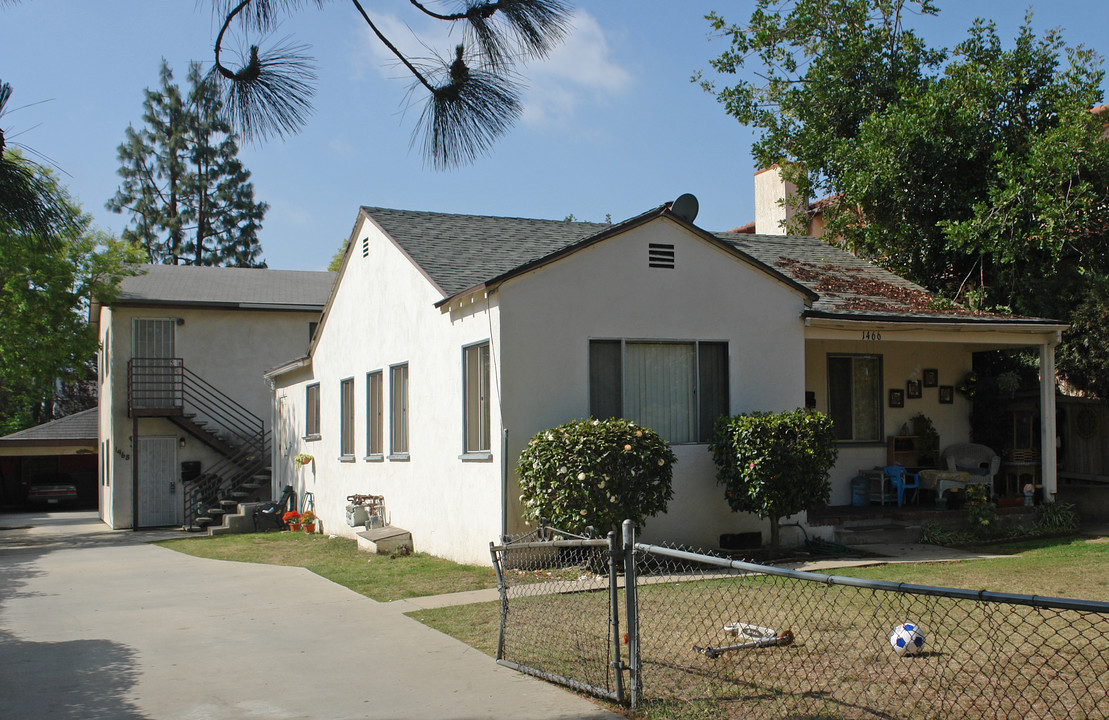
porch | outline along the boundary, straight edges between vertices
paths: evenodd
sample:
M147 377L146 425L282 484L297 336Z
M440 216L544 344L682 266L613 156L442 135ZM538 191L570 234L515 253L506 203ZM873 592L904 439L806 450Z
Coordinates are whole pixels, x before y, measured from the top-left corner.
M922 503L899 506L872 504L864 506L830 506L808 514L808 526L816 531L830 529L833 541L850 547L883 544L919 542L923 526L927 523L937 523L947 529L955 530L968 527L969 523L964 506L954 503L950 507L937 505L933 499L922 497ZM1035 508L1018 505L997 508L998 523L1002 525L1032 524L1035 519Z

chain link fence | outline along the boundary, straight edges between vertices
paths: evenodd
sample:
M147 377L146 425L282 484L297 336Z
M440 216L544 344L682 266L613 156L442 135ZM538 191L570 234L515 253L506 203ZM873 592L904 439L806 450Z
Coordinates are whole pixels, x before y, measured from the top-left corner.
M607 698L628 703L650 718L1022 718L1109 718L1109 604L910 585L801 572L665 547L637 544L627 527L623 544L543 530L533 536L493 548L501 585L502 617L499 662Z

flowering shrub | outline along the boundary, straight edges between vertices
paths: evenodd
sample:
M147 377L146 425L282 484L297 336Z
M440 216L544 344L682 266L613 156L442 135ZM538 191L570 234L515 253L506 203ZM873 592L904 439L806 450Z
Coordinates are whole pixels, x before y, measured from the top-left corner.
M677 460L665 441L656 432L624 419L592 420L575 420L535 435L519 457L517 468L526 518L533 521L545 517L554 527L578 533L589 525L601 532L618 529L623 520L631 519L641 526L646 518L665 511L672 496L672 466Z
M725 486L725 498L734 512L749 512L771 521L771 548L778 548L778 525L780 518L825 505L830 497L828 472L835 463L838 453L831 420L821 413L800 409L794 411L777 413L760 412L720 418L715 425L713 439L709 449L717 466L717 482Z

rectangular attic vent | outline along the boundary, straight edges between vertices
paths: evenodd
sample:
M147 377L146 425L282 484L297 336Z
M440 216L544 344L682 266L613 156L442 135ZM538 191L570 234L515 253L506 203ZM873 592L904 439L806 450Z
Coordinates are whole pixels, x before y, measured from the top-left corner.
M649 268L675 269L675 252L673 244L665 244L649 243Z
M368 237L364 237L362 240L362 254L363 258L367 258L369 254L369 244Z

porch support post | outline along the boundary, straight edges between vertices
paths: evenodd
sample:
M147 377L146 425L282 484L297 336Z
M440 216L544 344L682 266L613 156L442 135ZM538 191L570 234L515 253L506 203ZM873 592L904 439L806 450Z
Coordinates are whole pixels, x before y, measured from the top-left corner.
M1056 419L1056 372L1054 347L1058 339L1043 342L1040 348L1040 377L1041 475L1044 502L1054 502L1057 490L1057 453L1056 440L1057 436Z

